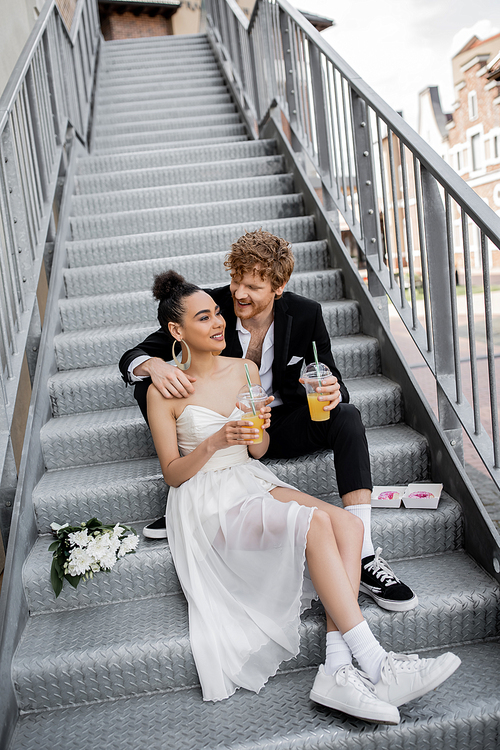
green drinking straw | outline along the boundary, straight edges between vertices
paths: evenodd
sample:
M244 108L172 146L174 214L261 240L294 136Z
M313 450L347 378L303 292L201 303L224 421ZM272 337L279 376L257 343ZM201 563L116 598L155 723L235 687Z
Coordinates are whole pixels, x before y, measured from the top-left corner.
M244 364L246 375L248 385L251 403L252 408L253 416L256 416L257 414L255 406L254 399L252 391L252 387L248 368L248 366L246 363Z
M320 365L317 352L316 342L312 341L313 352L314 354L315 362L317 369L319 388L320 386L321 388L322 384L320 377L319 378L320 368L319 370Z

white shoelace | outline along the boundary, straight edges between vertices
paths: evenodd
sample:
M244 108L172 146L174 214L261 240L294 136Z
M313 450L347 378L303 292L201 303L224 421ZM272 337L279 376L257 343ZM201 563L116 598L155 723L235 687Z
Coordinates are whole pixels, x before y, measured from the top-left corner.
M417 667L421 667L423 660L421 660L417 654L400 654L393 652L389 652L383 662L381 668L381 679L385 684L389 683L391 672L394 677L394 681L398 683L398 673L403 672L415 672Z
M378 547L375 553L375 557L371 562L365 565L365 569L370 572L381 582L387 585L392 585L400 582L391 569L388 564L380 555L382 548Z
M352 664L341 666L335 673L335 679L338 685L344 688L349 682L361 692L364 693L368 692L372 695L376 694L374 688L367 675L360 670L356 669Z

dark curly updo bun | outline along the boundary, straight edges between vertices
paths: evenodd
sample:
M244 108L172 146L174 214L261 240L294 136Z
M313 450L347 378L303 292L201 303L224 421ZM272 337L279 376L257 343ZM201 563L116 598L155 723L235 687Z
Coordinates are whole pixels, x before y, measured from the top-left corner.
M183 299L190 296L195 292L200 290L199 287L186 281L183 276L172 270L160 274L155 277L152 289L153 295L159 302L158 311L158 320L163 330L168 331L168 323L171 322L182 324L183 317L185 311L183 303Z

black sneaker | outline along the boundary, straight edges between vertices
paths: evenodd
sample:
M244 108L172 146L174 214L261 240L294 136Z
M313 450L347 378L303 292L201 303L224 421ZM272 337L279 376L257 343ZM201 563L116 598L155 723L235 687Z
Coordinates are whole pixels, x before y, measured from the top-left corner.
M153 539L160 539L167 538L166 521L165 516L163 516L158 519L145 526L143 529L143 534L146 538Z
M379 606L387 610L401 612L410 610L416 607L418 603L418 598L410 588L399 580L385 560L380 555L382 548L377 548L375 555L362 558L360 591L372 597Z

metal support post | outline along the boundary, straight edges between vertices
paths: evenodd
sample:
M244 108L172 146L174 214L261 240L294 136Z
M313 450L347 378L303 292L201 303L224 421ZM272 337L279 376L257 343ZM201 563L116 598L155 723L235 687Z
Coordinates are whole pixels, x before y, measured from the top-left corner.
M452 298L449 284L454 282L454 273L452 280L448 266L447 231L445 209L436 179L421 165L422 198L425 220L425 238L427 251L429 274L429 289L432 313L432 326L435 369L439 417L440 423L461 462L464 463L462 429L459 420L438 382L449 380L453 383L455 377L453 339L450 335L452 328Z
M385 290L373 268L382 269L382 240L380 226L373 154L373 148L369 118L369 113L365 102L350 88L353 135L357 175L359 211L364 245L364 252L367 261L368 287L381 316L388 322L389 318L387 297Z
M297 112L297 84L295 67L291 49L292 43L291 35L292 31L288 16L280 6L279 10L280 30L284 60L286 92L286 98L288 109L288 120L290 125L292 144L292 148L299 156L302 161L302 147L299 140L296 135L298 123Z

